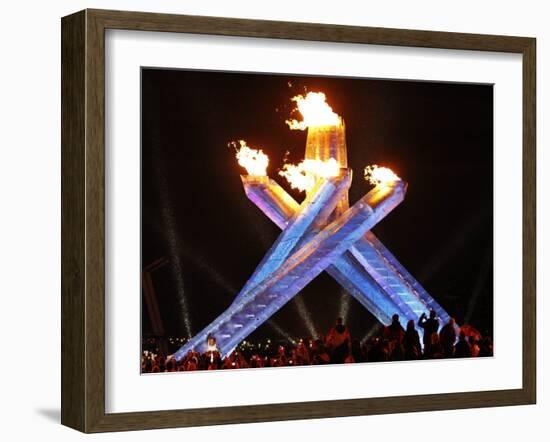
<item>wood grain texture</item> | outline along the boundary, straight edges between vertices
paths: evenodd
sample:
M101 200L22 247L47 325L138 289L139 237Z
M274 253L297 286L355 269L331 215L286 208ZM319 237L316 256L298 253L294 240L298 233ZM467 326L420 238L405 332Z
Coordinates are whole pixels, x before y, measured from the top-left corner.
M62 279L61 314L62 323L61 342L62 362L61 366L62 382L62 396L61 423L80 429L84 429L85 409L85 297L84 279L85 275L85 252L84 239L85 197L84 190L85 168L84 154L85 146L85 64L83 48L85 37L85 12L80 12L64 19L62 30L62 126L61 137L62 145L61 168L61 208L62 256L61 275Z
M86 121L86 150L85 154L86 166L86 289L86 389L86 432L92 431L105 415L105 238L105 94L104 75L105 69L104 28L100 20L91 19L87 10L86 33L86 102L87 106Z
M536 403L536 43L535 39L531 39L523 51L523 184L523 313L523 388L531 403Z
M530 39L523 37L428 31L384 28L291 22L210 17L120 11L87 10L96 19L102 21L106 29L122 29L167 32L182 32L187 33L251 37L334 42L452 49L466 49L484 51L521 52Z
M534 403L536 397L535 308L535 234L536 161L535 152L535 60L536 46L533 38L297 23L98 10L85 10L62 19L62 423L85 432L113 431L299 419L527 404ZM523 330L523 387L515 390L489 391L264 405L112 414L105 414L105 176L104 33L106 29L119 29L303 40L521 53L523 57Z

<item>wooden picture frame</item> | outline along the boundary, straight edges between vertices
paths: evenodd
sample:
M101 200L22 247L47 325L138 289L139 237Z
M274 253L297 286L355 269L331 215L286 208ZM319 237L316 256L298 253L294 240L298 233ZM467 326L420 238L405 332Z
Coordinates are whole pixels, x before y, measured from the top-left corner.
M536 179L535 174L536 116L536 42L534 38L316 24L98 10L85 10L62 18L62 403L61 420L63 424L84 432L98 432L299 419L529 404L536 401L536 308L535 304L536 270ZM105 29L116 29L316 41L517 53L522 55L523 77L523 327L523 385L519 389L293 403L109 414L105 412L105 191Z

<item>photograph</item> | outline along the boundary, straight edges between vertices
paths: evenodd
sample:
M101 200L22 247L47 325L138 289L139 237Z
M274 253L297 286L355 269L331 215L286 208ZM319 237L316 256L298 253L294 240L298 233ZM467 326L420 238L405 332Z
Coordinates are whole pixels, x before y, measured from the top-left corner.
M493 356L493 85L483 84L150 68L142 66L141 75L141 316L141 374L185 371L306 366L330 364L371 363Z

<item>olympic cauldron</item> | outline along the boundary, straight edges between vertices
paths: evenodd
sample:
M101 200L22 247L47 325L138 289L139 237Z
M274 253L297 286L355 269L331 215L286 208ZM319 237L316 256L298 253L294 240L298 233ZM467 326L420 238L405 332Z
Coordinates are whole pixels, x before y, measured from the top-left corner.
M348 168L344 121L338 116L324 121L320 124L307 124L306 110L300 109L305 122L289 121L291 128L308 129L304 161L301 170L289 168L281 174L290 179L294 170L294 178L308 181L302 185L307 194L301 205L278 184L266 174L267 158L262 152L252 150L242 142L241 154L248 157L249 163L239 161L250 173L241 177L246 195L282 232L257 267L228 309L173 354L178 361L190 351L206 352L208 335L215 336L222 357L231 354L238 344L273 315L321 272L326 271L351 295L367 309L383 324L389 323L393 314L398 314L401 319L418 321L421 314L433 309L443 323L449 322L449 316L370 230L404 200L408 184L388 170L375 180L376 186L362 198L350 207L348 199L348 192L352 179L352 171ZM308 165L332 165L332 172L307 174Z

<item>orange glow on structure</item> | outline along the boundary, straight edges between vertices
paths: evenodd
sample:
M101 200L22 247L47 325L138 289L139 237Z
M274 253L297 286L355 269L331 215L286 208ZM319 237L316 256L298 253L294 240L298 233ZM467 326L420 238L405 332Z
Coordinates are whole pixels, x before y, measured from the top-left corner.
M322 92L309 92L305 97L301 95L295 96L291 100L296 102L297 106L296 110L302 115L303 120L299 121L295 119L287 120L286 122L292 130L304 130L309 127L334 126L338 126L342 124L342 120L340 116L333 111L326 101L326 95Z
M400 180L400 178L390 169L386 167L379 167L378 165L366 166L364 173L365 175L365 179L374 185L386 184L386 183Z
M313 188L317 179L322 178L337 177L340 172L340 164L333 158L326 161L307 159L297 165L291 164L285 164L279 174L287 179L292 188L302 191L308 191Z
M269 163L269 157L260 149L253 149L248 146L244 140L239 140L240 147L237 151L236 156L239 164L247 170L248 175L257 176L267 176L267 167ZM236 143L232 144L236 147Z

